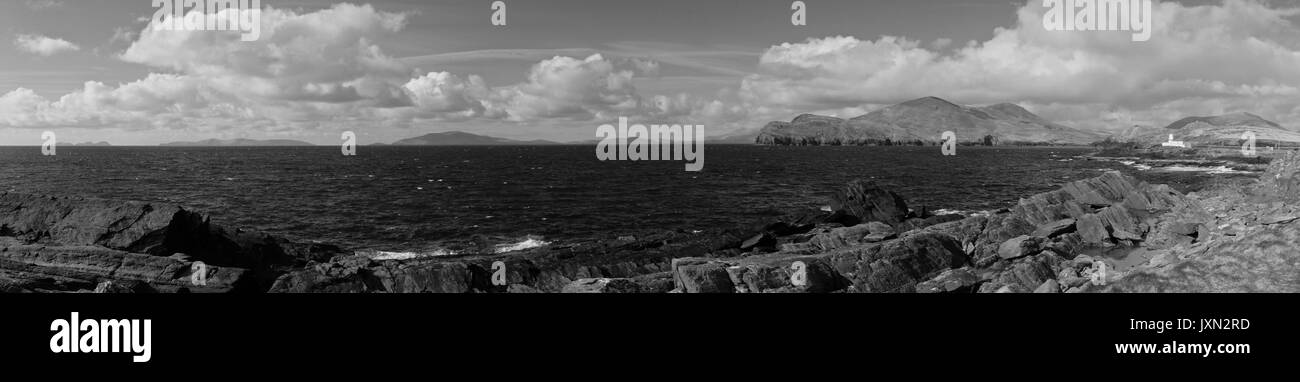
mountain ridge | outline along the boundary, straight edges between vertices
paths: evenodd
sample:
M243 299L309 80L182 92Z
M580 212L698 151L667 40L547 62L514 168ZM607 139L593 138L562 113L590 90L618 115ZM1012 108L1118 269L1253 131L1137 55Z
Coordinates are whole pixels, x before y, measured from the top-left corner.
M782 145L828 145L917 144L938 143L943 131L954 131L959 142L989 144L1087 144L1103 139L1101 134L1074 128L1049 121L1015 104L1003 103L981 107L960 105L938 97L931 96L910 100L848 119L810 114L801 114L789 122L773 121L763 127L755 139L755 143Z
M432 133L398 140L390 144L394 146L482 146L505 145L559 145L560 143L544 140L521 141L509 139L475 134L458 131Z
M208 139L197 141L182 141L170 142L159 144L159 146L184 147L254 147L259 146L263 147L272 146L316 146L307 142L285 139L279 139L261 140L242 138L236 138L234 139Z

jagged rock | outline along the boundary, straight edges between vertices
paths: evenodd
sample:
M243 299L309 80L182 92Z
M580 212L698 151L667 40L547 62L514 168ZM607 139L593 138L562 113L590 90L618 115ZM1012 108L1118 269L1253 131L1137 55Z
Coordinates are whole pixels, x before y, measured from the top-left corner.
M644 293L666 293L674 289L675 285L673 277L673 273L669 271L661 272L636 276L630 279L640 286L640 290Z
M321 245L294 245L284 240L260 233L241 230L230 230L211 223L206 216L179 207L145 203L73 197L50 197L4 192L0 197L0 236L12 237L25 244L43 244L55 246L93 246L133 253L164 257L183 252L190 259L214 266L248 269L257 279L260 288L265 288L284 268L300 266L313 259L322 260L342 252L336 247Z
M118 281L108 280L99 283L95 288L93 293L152 293L157 292L144 281L134 280Z
M1028 292L1032 291L1040 286L1046 281L1056 277L1056 269L1064 260L1053 254L1044 253L1036 256L1021 258L1014 261L1004 269L991 276L989 281L980 287L980 293L995 292L1008 285L1012 286L1017 290Z
M858 222L878 221L891 225L896 225L902 222L908 215L909 210L905 201L902 197L892 191L886 189L871 181L860 179L848 184L834 193L830 202L832 209L839 213L856 218Z
M200 269L192 263L164 257L133 253L92 246L79 246L75 247L15 244L10 241L0 252L0 283L7 283L21 289L37 291L72 291L101 289L106 292L179 292L226 292L257 291L255 281L248 270L208 265L203 278L192 277L195 270Z
M959 242L949 236L931 233L923 233L905 237L863 250L850 252L856 260L853 265L852 278L856 290L866 292L914 292L918 283L931 279L946 270L966 265L967 257Z
M680 289L687 293L732 293L736 290L724 263L706 259L690 258L672 259L672 268L676 289Z
M870 224L860 224L851 227L833 228L826 232L818 234L812 238L808 243L815 248L822 251L826 251L865 243L864 238L872 233Z
M1036 289L1035 288L1034 293L1060 293L1060 288L1057 280L1050 280L1050 279L1046 281Z
M917 217L908 219L898 225L896 231L899 232L906 232L924 228L934 225L960 220L964 218L963 216L954 214L946 214L944 215L937 215L924 218Z
M1266 170L1260 177L1258 182L1253 191L1253 195L1260 200L1268 200L1293 201L1300 200L1300 153L1292 151L1272 160Z
M823 256L788 256L780 254L750 257L739 260L736 265L728 268L733 283L747 291L757 293L780 292L798 292L823 293L843 290L851 285L851 281L837 271L833 265ZM795 285L796 277L801 281L804 285ZM802 272L802 277L797 277L796 272Z
M1031 256L1041 251L1043 240L1039 237L1024 235L1008 240L1000 245L998 252L998 256L1003 259L1009 260L1027 256Z
M1031 291L1017 284L1009 284L1007 285L1002 285L992 293L1027 293Z
M750 238L741 243L740 250L748 250L756 248L774 247L777 242L775 237L767 233L761 233Z
M561 293L641 293L641 288L637 283L629 279L592 278L576 280L563 288Z
M1173 263L1158 269L1135 272L1109 283L1102 291L1117 292L1165 293L1172 292L1209 293L1230 292L1300 292L1300 257L1296 250L1296 243L1300 243L1300 225L1295 223L1259 229L1238 238L1220 240L1211 244L1205 253L1195 258Z
M980 283L981 279L969 270L965 268L959 268L945 271L939 275L932 279L918 284L916 288L916 293L969 293L974 292L974 287Z
M1052 238L1063 234L1070 233L1075 231L1075 224L1076 220L1072 218L1066 218L1039 226L1031 235L1039 237Z
M1095 214L1086 214L1078 218L1076 226L1080 235L1084 242L1092 244L1110 244L1110 234L1106 229L1100 217Z

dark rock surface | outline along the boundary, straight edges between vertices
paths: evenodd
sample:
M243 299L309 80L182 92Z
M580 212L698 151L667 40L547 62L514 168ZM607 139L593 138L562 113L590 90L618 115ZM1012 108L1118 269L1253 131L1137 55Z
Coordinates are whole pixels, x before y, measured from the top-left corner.
M48 197L5 192L0 197L0 270L0 279L25 289L56 290L92 290L102 281L119 280L123 283L145 280L152 289L163 291L249 291L264 290L284 270L302 265L312 260L326 260L342 251L334 246L297 244L260 233L228 229L211 223L204 215L173 206L83 198ZM196 262L202 262L216 277L209 277L207 286L189 286L188 268ZM177 253L187 254L182 258L171 257Z

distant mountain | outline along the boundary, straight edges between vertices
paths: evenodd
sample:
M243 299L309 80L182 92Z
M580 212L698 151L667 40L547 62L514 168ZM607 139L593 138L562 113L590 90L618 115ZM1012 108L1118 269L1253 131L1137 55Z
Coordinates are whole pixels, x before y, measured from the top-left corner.
M1242 136L1247 132L1254 132L1257 144L1276 142L1300 143L1300 131L1282 126L1252 113L1239 112L1225 115L1200 117L1196 116L1184 118L1174 122L1162 129L1146 129L1131 140L1152 145L1167 141L1171 134L1175 140L1189 142L1192 146L1217 145L1235 146L1240 144Z
M974 143L1011 144L1015 143L1086 144L1103 139L1100 134L1076 129L1046 120L1014 104L1006 103L983 107L962 106L936 97L925 97L891 106L847 120L833 117L808 114L801 115L788 122L771 122L762 129L755 141L762 144L812 145L902 144L937 143L944 131L954 131L959 142Z
M111 146L111 144L105 141L100 141L98 142L84 142L74 143L73 146Z
M507 145L556 145L560 143L543 140L520 141L502 138L479 135L456 131L450 132L432 133L416 137L399 140L391 144L395 146L484 146Z
M245 146L313 146L313 144L300 141L283 139L261 140L239 138L235 139L209 139L200 141L186 142L188 141L163 143L159 146L184 146L188 147L199 146L213 146L222 147Z
M1167 129L1177 130L1186 128L1238 126L1245 126L1271 128L1288 130L1277 123L1265 119L1257 115L1244 112L1233 113L1218 116L1198 117L1187 117L1174 122L1164 128Z

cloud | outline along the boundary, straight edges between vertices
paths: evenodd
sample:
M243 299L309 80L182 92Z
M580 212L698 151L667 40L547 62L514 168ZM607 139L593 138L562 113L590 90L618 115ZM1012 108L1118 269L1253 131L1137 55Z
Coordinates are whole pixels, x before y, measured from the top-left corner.
M403 28L406 15L378 11L368 5L341 4L316 12L300 14L291 11L266 8L262 13L263 35L256 42L240 42L239 31L164 31L144 27L119 59L159 71L139 81L112 87L96 82L87 82L83 88L55 99L47 99L21 87L0 97L0 125L17 127L74 126L136 129L153 126L162 129L214 130L241 128L277 131L312 128L331 123L345 123L377 114L374 109L411 106L403 86L411 77L410 69L382 52L375 42Z
M52 0L25 0L24 3L28 8L39 11L44 10L63 7L65 5L62 1Z
M1275 8L1258 1L1228 0L1221 5L1185 6L1175 3L1159 3L1155 9L1154 36L1147 42L1131 42L1131 32L1066 32L1045 30L1040 22L1045 9L1033 1L1017 10L1018 23L1012 28L999 28L990 40L960 47L947 54L903 37L885 36L871 41L849 36L825 37L770 47L761 57L759 73L744 78L741 87L744 98L756 104L794 106L798 108L837 108L868 104L888 104L932 94L962 103L1020 102L1046 106L1047 112L1085 105L1095 118L1118 113L1145 114L1137 119L1199 111L1240 109L1268 113L1297 125L1300 119L1292 105L1300 87L1300 30L1289 18L1300 14L1296 9Z
M480 76L459 77L445 72L435 72L412 80L404 86L424 118L456 119L475 117L520 122L528 122L549 119L560 119L574 121L607 120L625 116L643 115L657 111L654 104L649 102L638 92L633 83L634 76L656 76L659 68L657 61L641 59L608 59L600 54L593 54L584 58L557 56L537 62L529 70L524 82L489 89Z
M19 34L14 41L14 44L21 50L43 56L49 56L60 53L80 50L79 46L66 40L48 37L40 35L24 34Z
M384 12L369 5L340 4L312 12L265 8L261 40L242 42L237 31L161 31L144 28L117 31L113 40L130 42L119 58L155 72L140 80L115 86L90 81L77 90L53 99L22 88L0 95L0 127L75 126L93 128L290 132L358 125L390 127L426 126L444 121L507 127L548 135L554 126L584 126L625 116L635 119L707 124L712 134L811 112L851 117L880 106L931 95L969 104L1016 102L1049 118L1081 127L1120 128L1137 124L1160 125L1184 116L1247 111L1296 127L1300 122L1300 32L1294 20L1300 11L1247 0L1229 0L1217 5L1158 4L1153 34L1149 42L1131 42L1131 32L1052 32L1041 27L1044 10L1036 1L1017 9L1015 25L997 29L989 40L961 43L942 38L928 42L897 36L831 36L775 45L758 52L723 46L711 51L672 43L610 43L608 49L524 49L462 52L398 59L380 49L406 27L408 14ZM507 79L457 72L485 60L493 63L510 62L516 76Z

